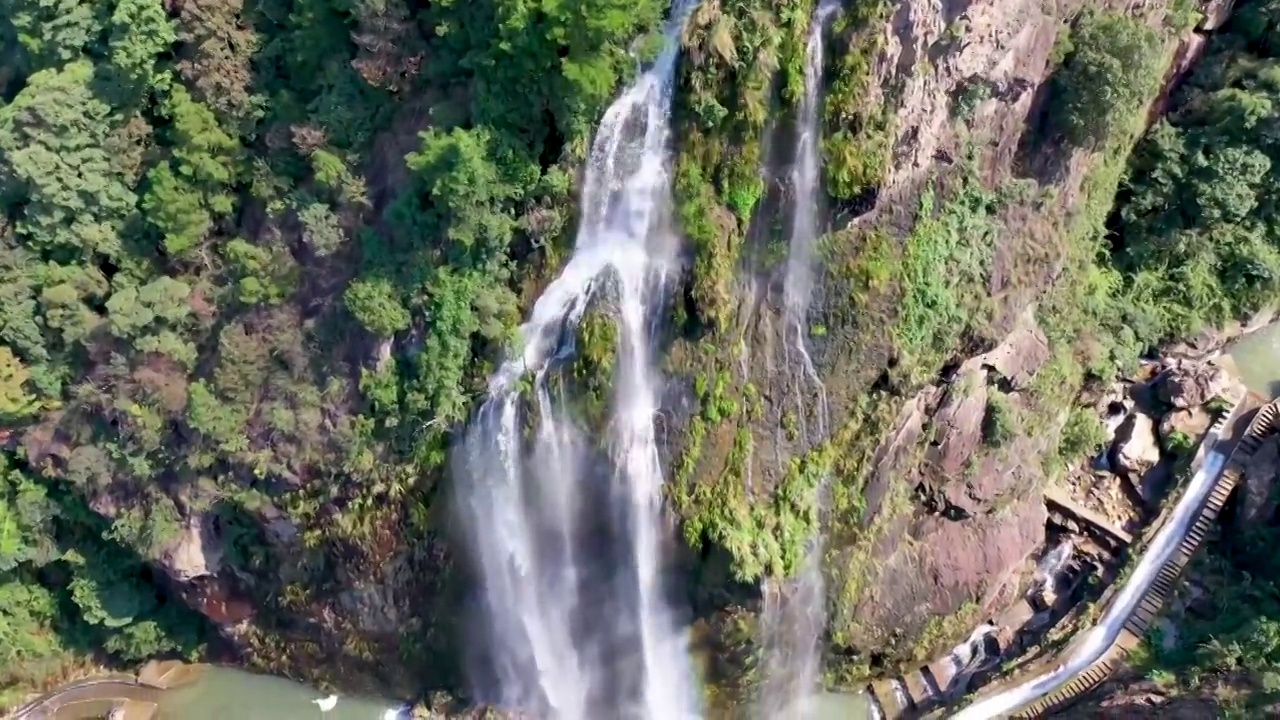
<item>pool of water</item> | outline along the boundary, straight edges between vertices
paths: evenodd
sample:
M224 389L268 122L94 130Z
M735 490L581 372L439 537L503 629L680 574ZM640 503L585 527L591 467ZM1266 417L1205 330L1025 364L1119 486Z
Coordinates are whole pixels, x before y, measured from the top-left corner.
M1270 399L1280 398L1280 321L1256 331L1236 342L1227 349L1226 354L1230 356L1244 382L1249 389Z
M286 679L254 674L229 668L211 667L200 672L195 682L170 689L160 695L158 719L166 720L380 720L393 718L395 705L390 701L340 696L331 710L325 712L313 701L325 698L329 694Z
M851 694L823 693L813 699L812 712L807 720L871 720L875 717L870 698L863 693Z

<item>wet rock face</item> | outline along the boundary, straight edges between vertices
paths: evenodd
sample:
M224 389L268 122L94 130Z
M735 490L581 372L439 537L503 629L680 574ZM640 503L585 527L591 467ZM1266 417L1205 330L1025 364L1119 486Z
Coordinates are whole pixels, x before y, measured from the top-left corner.
M874 574L870 589L855 611L860 621L847 638L854 647L879 648L900 644L910 647L930 623L954 615L972 602L984 611L997 610L1005 591L1016 586L1017 571L1043 542L1046 510L1039 496L1013 501L997 513L986 514L958 522L935 516L923 519L912 533L912 542L898 542ZM933 638L933 642L951 642L958 638ZM966 632L973 628L957 626L956 630ZM937 648L916 648L923 653Z
M405 618L399 603L396 584L391 581L379 583L361 583L339 595L339 602L342 608L358 625L363 632L387 634L393 633L404 624ZM389 575L394 576L396 572L392 571Z

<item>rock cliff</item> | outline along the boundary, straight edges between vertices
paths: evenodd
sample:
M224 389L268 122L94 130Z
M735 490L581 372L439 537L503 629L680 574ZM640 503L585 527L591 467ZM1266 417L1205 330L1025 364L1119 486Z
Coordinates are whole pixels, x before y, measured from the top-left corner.
M699 319L700 340L677 339L667 369L679 381L703 386L687 394L697 408L685 433L672 433L673 503L693 544L729 551L705 554L747 581L795 567L795 544L822 524L834 539L827 556L834 678L843 683L955 643L1016 592L1044 535L1043 487L1065 479L1064 467L1086 463L1104 439L1100 419L1077 399L1089 378L1113 374L1127 352L1089 326L1087 306L1096 234L1112 203L1127 154L1169 87L1180 80L1200 41L1180 9L1161 2L1092 5L1011 0L922 2L867 3L834 22L826 119L830 232L819 250L825 266L814 295L809 340L830 408L831 436L812 438L817 395L796 386L783 327L779 255L759 250L784 244L787 215L788 119L747 132L719 131L688 110L682 164L708 166L702 145L719 141L773 161L759 209L738 222L764 231L725 230L739 263L693 263L693 306L706 309L705 282L732 296ZM1106 140L1074 144L1057 122L1074 29L1085 15L1121 16L1149 46L1142 62L1133 67L1133 98ZM784 501L825 471L835 478L829 523ZM1139 414L1120 431L1151 440L1145 451L1122 442L1121 466L1156 462L1161 454L1154 423ZM715 62L694 59L683 80L694 101L714 97L732 108L734 75L720 71L729 89L717 97L701 83ZM730 201L731 185L708 185L701 202ZM754 601L740 591L728 609L751 615ZM854 156L864 174L841 172Z

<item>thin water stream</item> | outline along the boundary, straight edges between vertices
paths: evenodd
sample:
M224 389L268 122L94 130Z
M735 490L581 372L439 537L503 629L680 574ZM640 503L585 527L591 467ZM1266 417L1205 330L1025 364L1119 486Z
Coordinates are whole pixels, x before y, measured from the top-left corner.
M794 399L802 440L811 446L825 441L829 422L826 392L808 350L808 313L812 298L815 254L820 216L820 181L819 124L825 24L840 8L838 0L823 0L812 17L807 42L804 73L804 92L797 116L797 139L791 179L795 200L790 231L789 250L784 283L783 344L783 369L791 387L788 396ZM762 718L809 718L815 714L814 700L821 673L821 640L826 624L825 589L822 571L823 537L820 529L809 539L805 558L796 578L768 580L764 589L763 636L763 673L759 713ZM827 479L823 479L818 490L817 504L821 515L826 506Z

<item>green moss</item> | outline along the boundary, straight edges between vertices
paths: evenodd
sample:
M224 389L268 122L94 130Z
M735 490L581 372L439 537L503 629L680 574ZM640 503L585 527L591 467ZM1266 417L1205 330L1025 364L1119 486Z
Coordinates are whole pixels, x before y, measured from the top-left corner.
M673 505L682 520L685 540L696 549L706 541L724 549L732 557L731 571L735 579L750 583L766 576L784 577L796 571L802 563L805 545L817 526L815 490L828 465L828 454L821 448L802 458L792 460L774 487L753 486L748 481L754 449L751 424L763 416L762 400L754 385L737 381L732 373L722 368L702 372L694 382L700 409L688 424L685 446L668 491Z
M690 421L686 431L686 445L677 465L673 486L676 490L676 503L682 510L688 507L691 501L685 493L687 487L693 483L695 473L700 459L707 430L706 422L699 416L694 416Z
M874 62L884 40L881 24L887 20L891 3L882 0L857 4L838 19L833 29L835 39L830 57L834 59L829 71L829 88L824 100L825 131L822 146L828 192L836 199L854 199L880 184L886 171L893 135L893 114L882 101L874 99Z
M974 179L965 179L957 193L939 204L933 190L927 191L921 199L919 216L905 244L900 271L901 294L898 320L893 330L899 351L904 355L907 376L914 380L931 373L957 347L957 339L982 322L987 298L986 285L987 268L993 253L997 226L994 219L995 197Z
M782 79L783 100L793 105L798 104L805 93L804 85L805 61L807 50L808 31L815 5L814 0L797 0L796 2L783 4L779 9L782 38L779 51Z
M1174 430L1168 436L1165 440L1166 449L1170 452L1176 455L1185 455L1190 453L1193 449L1195 445L1195 440L1185 432Z
M804 560L806 544L813 535L817 521L816 488L826 470L825 454L820 452L791 462L783 479L770 497L753 497L743 481L753 448L751 433L745 426L734 430L732 447L717 482L697 484L686 498L683 510L685 539L696 548L706 539L725 549L733 558L732 575L741 582L754 582L765 576L786 577L797 571Z
M577 352L570 369L577 391L575 396L589 427L601 427L606 420L612 394L613 378L618 338L617 323L604 312L592 310L586 313L578 327Z
M1061 433L1058 452L1063 459L1068 462L1079 460L1096 452L1106 440L1106 433L1096 413L1088 408L1076 407L1071 410Z
M913 650L913 659L918 662L929 660L935 653L953 646L965 637L979 621L978 616L982 609L980 604L971 599L967 601L955 612L950 615L933 617L928 621L918 637L911 643Z
M796 414L792 411L788 411L782 415L781 425L786 438L790 441L795 441L799 436L799 423Z
M739 227L746 228L751 221L754 211L764 194L765 187L758 158L744 156L728 163L723 174L723 186L722 195L738 221Z
M984 443L990 447L997 448L1004 446L1015 436L1017 429L1017 423L1016 412L1007 397L995 391L989 396L983 420L982 433Z
M730 396L729 389L732 382L731 376L727 370L721 370L709 379L703 375L695 381L695 386L702 408L702 416L709 422L716 424L736 417L740 411L740 406L736 399Z
M674 187L678 215L685 235L693 250L694 256L692 293L702 319L715 329L722 330L728 326L732 308L732 284L741 233L732 215L719 200L714 186L706 175L702 164L694 152L681 152L678 160Z
M819 251L824 265L832 279L837 280L842 292L847 292L850 309L854 311L868 306L877 298L887 295L894 287L898 274L901 250L899 241L887 232L876 227L865 230L848 230L833 233L822 238L819 245Z

